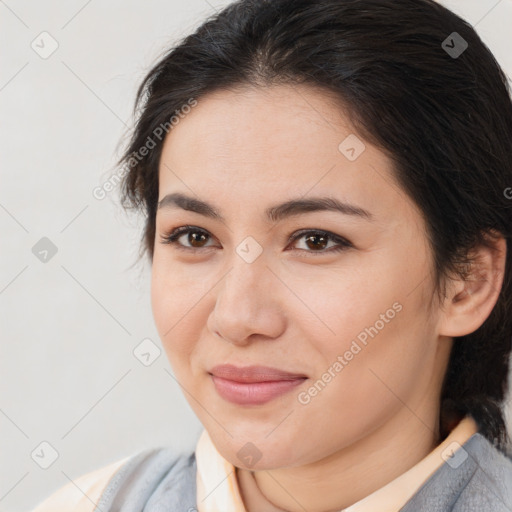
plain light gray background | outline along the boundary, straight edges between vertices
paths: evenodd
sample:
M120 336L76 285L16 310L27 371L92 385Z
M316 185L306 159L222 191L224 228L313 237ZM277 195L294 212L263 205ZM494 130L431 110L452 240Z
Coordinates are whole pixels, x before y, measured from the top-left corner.
M173 378L164 352L149 366L144 366L132 352L145 337L161 347L151 313L148 263L129 268L136 258L141 222L118 207L116 190L100 201L91 192L111 175L123 135L132 122L131 113L136 87L157 56L175 40L192 31L208 15L230 2L207 0L102 1L86 0L33 2L17 0L0 1L0 42L3 52L0 80L1 135L0 228L1 233L0 312L2 337L0 413L0 511L18 512L30 509L56 489L83 474L148 447L166 445L182 450L192 449L202 429ZM442 2L473 24L507 73L512 77L512 0L452 0ZM43 263L31 250L45 236L56 246L58 252ZM40 467L51 460L52 450L40 442L49 442L59 456L47 470ZM53 44L59 47L48 57Z

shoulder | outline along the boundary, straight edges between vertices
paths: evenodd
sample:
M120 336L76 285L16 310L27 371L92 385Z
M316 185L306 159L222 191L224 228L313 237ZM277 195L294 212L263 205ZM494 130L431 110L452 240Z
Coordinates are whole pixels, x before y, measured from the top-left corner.
M72 510L78 512L90 512L94 509L94 505L99 499L104 489L112 477L120 467L124 465L132 457L129 456L118 460L103 467L92 471L77 478L57 490L37 506L30 512L62 512Z
M195 480L196 470L195 453L178 453L170 447L158 447L143 450L79 477L56 491L30 512L88 512L120 510L124 504L130 504L130 510L142 510L149 501L172 505L176 499L181 500L185 498L195 505Z
M465 510L469 503L476 510L501 511L512 511L512 458L499 450L481 434L475 434L464 446L474 466L474 471L461 493L454 511Z
M197 467L194 451L187 453L181 453L170 447L161 447L143 451L127 460L109 481L103 492L94 512L99 511L104 512L116 510L126 510L131 512L156 508L158 510L186 510L196 506L196 475Z
M447 511L456 512L512 512L512 459L500 451L479 432L472 436L449 457L423 484L412 498L401 508L399 512L443 512Z

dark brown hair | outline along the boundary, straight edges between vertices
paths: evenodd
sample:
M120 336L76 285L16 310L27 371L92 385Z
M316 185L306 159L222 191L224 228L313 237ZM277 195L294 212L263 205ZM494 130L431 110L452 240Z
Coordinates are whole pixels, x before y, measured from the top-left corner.
M213 91L247 85L261 87L277 84L309 84L335 95L346 108L358 132L392 158L396 180L423 213L434 262L432 276L439 299L444 295L445 277L464 274L471 263L471 249L481 244L489 246L492 234L502 234L508 243L504 282L496 305L482 326L469 335L455 338L441 396L440 429L443 439L455 421L470 413L478 423L480 432L504 452L508 438L501 405L507 390L508 363L512 340L512 288L511 263L512 199L505 193L512 185L512 106L506 77L487 47L468 23L432 0L239 0L213 15L194 32L172 47L149 72L139 88L136 101L137 119L133 135L120 162L127 170L122 183L122 206L142 210L146 217L140 255L147 251L152 262L158 194L158 169L163 140L153 135L186 105ZM155 146L141 158L140 151L150 137Z

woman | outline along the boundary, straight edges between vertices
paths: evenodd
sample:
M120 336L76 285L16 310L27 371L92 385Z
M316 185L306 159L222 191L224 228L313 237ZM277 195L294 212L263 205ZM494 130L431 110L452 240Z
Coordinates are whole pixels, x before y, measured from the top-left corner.
M147 217L141 245L152 264L151 300L156 325L179 385L205 428L193 453L180 455L165 447L149 449L85 476L57 492L35 510L138 511L385 511L512 510L512 463L502 409L511 347L512 107L505 75L469 24L432 0L241 0L219 12L167 53L146 77L138 92L139 118L124 158L124 206L140 208Z

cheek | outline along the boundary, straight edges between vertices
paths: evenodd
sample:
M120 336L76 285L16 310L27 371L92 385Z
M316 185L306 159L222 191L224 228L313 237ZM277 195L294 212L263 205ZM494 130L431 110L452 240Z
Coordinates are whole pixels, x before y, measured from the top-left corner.
M290 275L289 281L296 297L290 297L288 308L293 304L294 318L300 322L301 328L311 342L319 352L330 357L343 353L350 348L351 343L358 335L362 344L369 335L364 329L377 323L378 330L385 330L389 324L380 320L380 315L386 315L387 322L393 322L400 305L392 306L397 302L398 296L392 283L386 282L381 278L382 272L377 269L356 270L340 268L321 272L314 269L308 273L297 274L293 279Z
M197 280L187 278L187 274L176 269L169 271L155 259L153 265L151 283L151 303L154 321L162 343L172 364L181 357L188 356L193 349L195 341L199 335L199 331L202 327L201 320L197 318L200 312L199 302L209 290Z
M304 310L299 316L297 310L295 318L300 319L302 332L310 347L305 347L314 363L319 392L329 388L324 398L333 393L336 402L358 410L358 404L371 403L387 403L396 399L386 385L392 390L407 394L414 384L415 377L430 367L435 355L435 346L429 338L430 326L421 297L421 288L416 295L409 292L419 280L421 269L406 268L404 261L402 265L385 265L381 268L371 267L372 271L343 272L313 280L296 280L294 289L298 296L307 297L307 304L314 314Z
M353 409L355 413L366 415L373 409L384 414L408 402L423 389L428 389L436 363L436 345L430 337L428 323L421 310L415 309L415 305L412 301L402 302L395 301L390 309L385 307L389 305L384 302L383 307L366 318L366 322L358 331L345 339L342 353L343 365L336 393L338 401Z
M324 346L323 361L310 385L300 397L301 409L305 421L309 418L316 418L324 435L333 435L341 443L358 438L372 431L376 425L381 424L390 418L407 403L414 409L417 402L412 398L427 388L430 378L432 354L424 348L428 345L425 336L409 316L406 304L380 331L371 329L375 322L372 315L368 315L368 322L364 322L365 315L360 314L356 321L364 326L354 330L365 335L358 338L353 335L354 329L350 329L346 336L340 336L336 347L331 345L328 351ZM339 439L339 431L342 426L343 436Z

